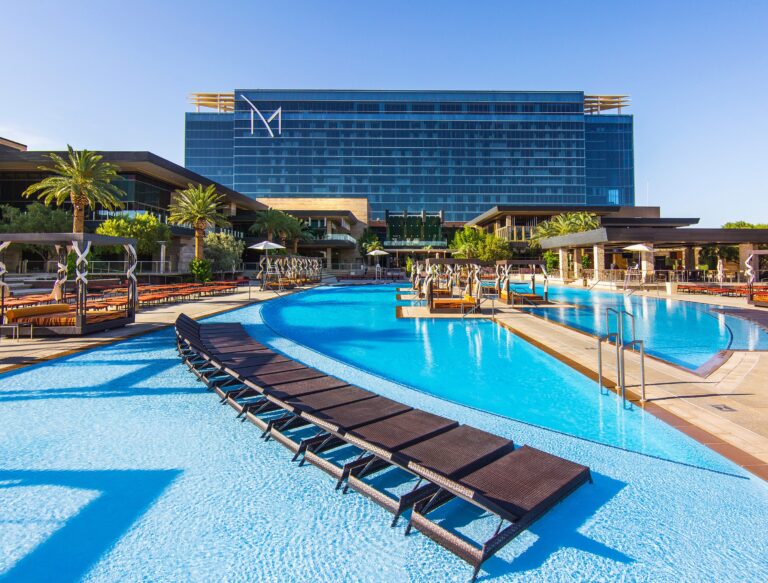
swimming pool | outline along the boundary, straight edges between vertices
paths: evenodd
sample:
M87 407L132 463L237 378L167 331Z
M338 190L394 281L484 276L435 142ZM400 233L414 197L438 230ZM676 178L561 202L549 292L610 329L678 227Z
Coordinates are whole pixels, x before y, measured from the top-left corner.
M677 461L718 469L724 469L722 458L703 448L658 419L638 408L624 409L620 399L613 393L601 395L596 383L570 367L492 322L478 319L397 319L395 313L395 286L366 286L327 288L290 296L265 304L262 311L264 321L280 335L349 364L447 400L583 438Z
M242 424L178 362L171 331L163 331L0 375L0 579L11 581L317 581L467 581L468 565L422 535L403 536L404 526L389 528L391 515L361 495L336 493L327 475L313 466L298 467L279 443L261 441L251 424ZM212 320L244 322L254 337L291 356L369 390L591 466L595 483L581 488L483 566L480 580L491 581L671 581L760 581L768 579L768 541L763 529L768 520L768 489L764 482L723 461L724 473L618 449L476 410L418 391L311 350L277 334L260 319L266 303L217 316ZM334 310L332 295L327 295L325 308Z
M720 351L728 349L745 350L768 350L768 333L757 325L744 320L715 311L714 307L706 304L645 296L627 295L613 292L581 289L555 285L549 287L549 299L576 307L550 308L531 308L532 312L548 320L555 321L592 334L606 334L605 318L606 308L623 309L635 316L637 337L644 340L647 353L689 369L696 369L703 365ZM629 338L629 320L625 320L625 337ZM615 331L615 317L611 316L611 325ZM539 285L538 292L543 294L543 289Z

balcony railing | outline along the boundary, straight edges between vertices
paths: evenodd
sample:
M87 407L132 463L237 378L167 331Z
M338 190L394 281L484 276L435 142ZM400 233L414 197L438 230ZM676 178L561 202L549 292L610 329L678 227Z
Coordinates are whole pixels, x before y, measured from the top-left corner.
M444 240L431 240L409 239L403 239L401 240L386 240L382 243L384 247L416 247L421 248L429 246L435 248L447 248L447 242Z
M320 239L325 240L330 240L343 241L350 242L357 245L357 240L350 235L342 233L333 233L331 234L326 234Z
M90 274L125 274L127 269L127 263L124 261L105 261L97 260L88 262L88 270ZM159 261L138 261L136 269L134 273L139 274L145 274L150 273L154 274L161 273L171 273L171 265L170 261L161 262Z
M496 236L510 242L525 242L530 240L534 230L534 227L524 226L505 226L495 230Z

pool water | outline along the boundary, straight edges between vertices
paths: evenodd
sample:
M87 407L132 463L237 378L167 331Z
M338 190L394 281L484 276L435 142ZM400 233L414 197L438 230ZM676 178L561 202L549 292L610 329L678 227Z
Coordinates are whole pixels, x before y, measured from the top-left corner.
M596 382L492 322L478 319L398 319L395 314L396 296L394 286L365 286L328 288L290 296L265 304L262 310L264 321L279 334L322 353L407 386L457 403L561 432L638 452L716 469L724 469L723 459L684 436L671 427L639 408L625 409L615 393L601 395Z
M276 442L262 443L254 426L237 422L231 409L220 404L181 363L174 349L172 331L166 330L0 375L0 581L166 582L273 581L467 582L471 568L421 534L404 537L404 522L390 529L391 515L361 495L335 493L332 480L318 468L290 463L290 454ZM768 581L768 490L766 483L723 461L724 472L683 464L601 444L474 409L412 389L292 342L264 324L260 315L268 303L215 316L214 321L246 322L252 336L295 358L369 390L588 465L595 482L579 489L484 565L480 581ZM333 293L305 295L322 313L334 312ZM669 433L675 451L707 450L678 434ZM365 300L359 318L375 317L375 308ZM478 514L465 511L452 518L467 523ZM453 368L471 366L457 353ZM509 385L503 376L496 385L502 393ZM365 336L349 340L352 345L371 341ZM402 358L391 369L407 364Z
M745 350L768 350L768 332L753 323L715 311L710 305L693 302L633 295L560 286L549 286L549 299L576 307L530 309L537 315L592 334L603 334L607 332L605 315L606 308L623 309L636 316L636 338L644 340L647 353L690 369L696 369L702 366L720 351L728 349ZM625 317L625 340L630 338L630 320ZM611 314L610 327L615 332L615 316ZM526 287L516 285L517 290ZM544 293L539 285L538 293Z

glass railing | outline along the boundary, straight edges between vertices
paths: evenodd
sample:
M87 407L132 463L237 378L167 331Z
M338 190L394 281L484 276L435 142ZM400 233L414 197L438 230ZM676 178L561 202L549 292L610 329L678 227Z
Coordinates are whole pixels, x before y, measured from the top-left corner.
M350 235L341 233L333 233L331 234L325 234L322 238L322 240L330 240L343 241L350 242L357 245L357 240Z
M431 240L409 239L395 239L391 240L386 240L382 243L384 247L420 247L447 248L447 241L443 240Z
M105 261L97 260L88 262L88 270L90 274L125 274L127 269L127 261ZM150 273L154 274L161 273L171 273L171 265L170 261L161 262L159 261L138 261L136 269L134 273L139 274L145 274Z

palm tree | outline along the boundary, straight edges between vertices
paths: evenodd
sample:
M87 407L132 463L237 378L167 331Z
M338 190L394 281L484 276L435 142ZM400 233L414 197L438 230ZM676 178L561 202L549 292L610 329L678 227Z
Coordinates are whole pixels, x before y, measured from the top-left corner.
M170 207L169 221L174 224L191 226L195 232L195 259L203 259L203 240L205 231L209 225L224 227L230 226L229 222L219 209L224 197L217 192L214 184L204 187L200 184L188 184L186 189L176 191Z
M293 243L293 250L294 254L298 254L298 245L302 242L313 241L315 238L312 228L306 221L296 219L289 237Z
M599 227L599 220L596 215L585 212L573 212L556 215L538 225L535 230L532 239L535 242L543 238L554 237L567 234L586 231L595 229Z
M111 182L118 177L119 168L115 165L102 160L103 156L87 150L76 151L69 144L67 160L52 152L49 156L54 163L53 167L40 166L38 169L52 174L41 181L28 187L22 194L25 198L35 194L48 205L54 204L60 206L69 200L73 207L73 233L83 233L85 229L85 207L93 208L100 206L107 210L115 210L123 207L122 199L126 193Z
M573 212L575 213L570 213L568 218L573 232L580 232L592 230L599 227L599 221L596 215L586 212Z
M275 233L285 233L289 226L291 217L284 212L273 208L268 208L267 210L259 211L254 222L249 231L253 233L266 233L268 241L272 241L273 237Z
M365 245L365 249L366 253L369 253L373 251L380 250L378 251L384 250L382 243L377 239L377 240L371 242Z

